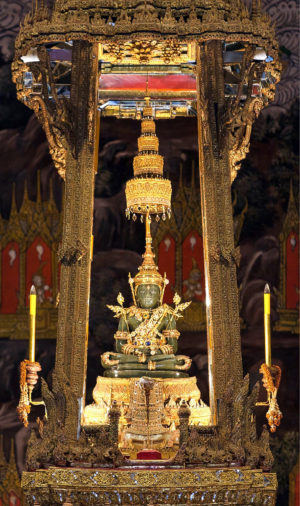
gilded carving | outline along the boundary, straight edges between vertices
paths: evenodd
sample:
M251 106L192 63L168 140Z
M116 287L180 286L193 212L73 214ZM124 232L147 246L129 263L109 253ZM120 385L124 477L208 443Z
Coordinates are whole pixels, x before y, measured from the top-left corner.
M13 79L17 87L18 98L34 111L34 112L44 128L49 145L49 150L58 172L63 179L65 178L66 156L66 151L68 147L72 151L72 145L70 136L71 128L70 112L67 101L63 98L58 99L53 72L50 65L49 57L45 48L41 47L37 50L38 61L27 65L21 64L20 60L16 60L12 66L13 74ZM32 72L32 84L23 87L21 83L24 75L30 71ZM42 95L35 94L33 87L35 83L41 85Z
M76 416L76 411L77 400L64 375L60 380L54 373L53 391L50 391L45 381L42 378L42 393L49 419L43 425L43 430L37 434L34 429L31 434L26 457L27 468L35 470L50 465L66 466L84 465L88 467L106 465L116 466L123 462L123 457L118 448L118 422L120 413L114 404L109 413L110 425L100 425L89 430L88 428L82 430L78 439L73 437L65 428L67 420L72 413Z
M238 170L238 165L245 157L249 150L251 133L252 131L252 126L255 120L264 106L263 100L260 98L252 98L243 107L236 116L232 115L232 122L228 140L229 145L231 148L229 155L231 171L231 176L232 182L235 178Z
M208 505L212 504L223 505L229 501L241 506L247 504L275 506L277 481L276 475L246 468L238 467L234 469L206 469L202 468L188 469L159 469L154 472L150 470L102 470L68 469L50 468L49 470L23 473L22 480L22 486L25 491L28 504L33 505L36 493L42 506L52 506L66 501L71 487L71 501L76 504L86 505L95 504L132 504L139 505L162 504L183 506L187 504L196 505Z
M227 386L223 402L219 405L218 416L218 425L216 428L210 427L197 427L191 428L184 452L184 462L191 464L203 464L212 463L222 465L230 462L239 465L247 465L253 467L261 467L265 470L270 470L273 462L273 457L269 447L269 434L265 425L260 438L257 437L256 430L256 423L254 413L255 405L257 401L259 389L259 385L257 383L249 395L249 376L246 376L238 389L235 389L231 380Z
M266 106L268 102L274 99L275 87L280 78L281 66L277 58L271 57L264 62L260 62L253 60L256 49L254 45L249 44L245 46L243 58L240 64L239 74L235 74L236 68L233 72L233 76L236 75L238 84L237 92L235 97L226 99L223 112L221 116L221 149L229 150L229 158L231 174L231 182L235 179L240 163L249 151L250 138L253 124L262 109ZM264 71L268 85L264 84L261 88L261 96L255 96L253 85L261 80ZM247 96L242 99L243 95Z
M101 48L102 53L100 58L104 61L112 62L120 64L153 64L160 62L177 64L188 62L188 52L186 44L181 44L177 41L173 39L161 42L154 40L137 40L127 41L123 43L111 42L107 44L103 44Z
M48 112L46 106L45 102L42 97L36 96L27 100L26 105L32 109L43 126L49 145L49 152L52 158L56 168L60 176L65 180L66 156L66 149L62 142L61 131L59 128L59 125Z
M191 9L190 2L184 3L162 1L160 8L149 2L145 5L139 3L114 6L104 1L100 4L94 0L89 3L89 16L82 4L76 3L60 5L57 1L50 15L45 5L39 7L25 17L24 23L21 27L16 43L16 48L18 52L29 46L29 36L33 39L35 44L64 39L68 36L68 40L80 39L101 40L111 43L124 41L124 34L128 34L128 39L135 42L139 39L146 41L166 39L167 35L175 44L178 36L191 40L206 40L212 37L220 39L227 35L231 41L240 40L241 26L246 30L248 41L260 44L266 43L274 54L274 30L270 23L270 18L264 14L250 16L248 11L242 4L238 4L233 0L226 6L221 4L218 9L208 9L205 2L200 2ZM182 10L178 17L178 6ZM188 16L185 22L182 16Z

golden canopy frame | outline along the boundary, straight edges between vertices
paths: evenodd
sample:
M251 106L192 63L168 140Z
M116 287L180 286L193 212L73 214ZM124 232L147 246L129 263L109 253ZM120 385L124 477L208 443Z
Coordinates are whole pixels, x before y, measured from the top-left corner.
M273 97L280 74L274 30L268 17L261 12L260 0L253 0L251 15L240 0L153 0L145 2L137 0L120 1L100 0L56 0L52 10L36 0L32 12L26 16L17 39L13 75L19 98L36 113L45 130L53 159L59 173L65 180L65 195L62 243L59 252L61 278L55 367L52 392L43 381L43 396L50 416L41 441L34 435L30 438L28 453L28 467L33 470L42 465L40 455L44 452L44 463L76 465L82 456L93 466L109 465L114 468L123 461L115 445L117 407L112 407L110 428L100 427L97 435L83 434L79 425L84 404L88 338L87 331L91 260L90 255L93 213L94 178L97 170L99 134L99 110L105 115L111 114L121 117L139 117L143 90L102 89L99 85L99 76L129 74L186 75L195 80L195 88L182 90L168 89L149 91L157 118L196 114L198 123L200 183L207 303L207 338L212 425L210 434L196 433L193 445L210 447L208 441L214 441L206 460L186 455L192 443L184 429L186 450L182 450L176 463L183 464L238 462L252 466L271 467L267 435L264 430L260 440L254 435L253 414L257 389L249 395L249 378L243 379L236 270L239 254L234 245L232 209L230 188L241 161L248 151L252 124L259 112ZM235 504L247 504L256 486L258 503L275 504L276 478L270 474L265 484L253 476ZM25 473L23 482L29 503L33 504L34 489L41 491L41 474ZM224 504L226 490L237 490L233 474L227 483L209 475L208 481L215 480L212 490L220 490L217 504ZM114 452L109 460L104 460L107 429ZM44 504L59 504L58 494L52 495L44 488ZM65 479L61 470L56 483L66 498L66 488L61 484ZM233 445L218 462L218 456L228 440ZM98 455L89 447L92 437L97 441ZM114 481L106 484L115 502ZM195 487L194 477L188 477L187 487ZM94 488L102 490L103 484L100 478ZM80 504L91 504L88 499L82 496ZM137 486L129 481L126 488ZM49 449L55 440L55 450Z

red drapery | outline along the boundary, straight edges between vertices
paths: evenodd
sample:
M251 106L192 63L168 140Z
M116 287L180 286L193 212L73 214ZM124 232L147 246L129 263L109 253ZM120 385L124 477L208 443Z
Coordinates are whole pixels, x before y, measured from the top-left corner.
M19 289L20 267L20 249L18 243L14 241L8 243L2 252L1 273L1 306L0 311L4 314L15 314L19 303Z
M37 290L38 302L41 302L40 298L42 297L45 301L52 297L52 274L51 255L51 251L49 247L42 238L38 237L37 236L26 252L26 305L29 305L29 293L32 284L35 284Z
M168 234L164 238L160 243L158 253L158 265L160 274L164 275L165 272L170 283L166 286L164 300L167 304L171 304L175 293L176 273L176 246L175 241L172 236Z
M299 236L296 232L292 231L289 235L287 239L286 246L286 309L296 309L298 304L299 298Z
M186 237L182 245L182 292L185 299L197 301L205 301L204 265L203 245L203 241L197 231L193 230Z

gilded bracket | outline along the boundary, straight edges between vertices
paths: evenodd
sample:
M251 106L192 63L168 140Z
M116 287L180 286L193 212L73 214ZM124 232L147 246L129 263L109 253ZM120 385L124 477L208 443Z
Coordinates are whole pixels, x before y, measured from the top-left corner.
M254 122L257 118L264 107L268 105L268 102L274 98L275 90L275 85L278 81L280 77L280 64L272 64L253 61L255 46L249 45L244 54L240 69L238 91L236 97L232 98L228 98L225 104L220 124L223 125L221 129L221 151L228 151L231 176L231 182L233 182L237 174L241 162L245 157L249 151L252 128ZM253 96L253 86L254 82L260 82L263 72L268 72L272 78L273 81L268 88L263 88L262 93L263 97ZM246 100L242 100L245 86L247 87Z
M39 61L25 64L19 60L14 62L13 67L13 81L16 83L18 99L31 108L42 125L46 135L49 145L49 151L55 166L60 176L65 180L66 162L67 151L70 151L75 157L72 139L70 132L72 132L72 114L68 100L63 97L58 97L55 85L55 81L45 45L38 48L38 55ZM33 83L27 87L23 86L22 82L25 72L32 72ZM41 85L41 95L36 94L34 90L34 85Z

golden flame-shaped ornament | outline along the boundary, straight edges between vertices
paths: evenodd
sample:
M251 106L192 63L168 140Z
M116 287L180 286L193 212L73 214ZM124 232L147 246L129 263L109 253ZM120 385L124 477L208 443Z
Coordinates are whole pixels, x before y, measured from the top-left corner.
M135 291L139 285L144 284L153 284L158 285L162 289L167 282L169 281L162 277L155 262L155 255L152 250L151 223L149 218L149 214L147 212L145 221L146 235L146 241L145 252L143 255L143 260L142 265L138 268L138 272L134 279Z

